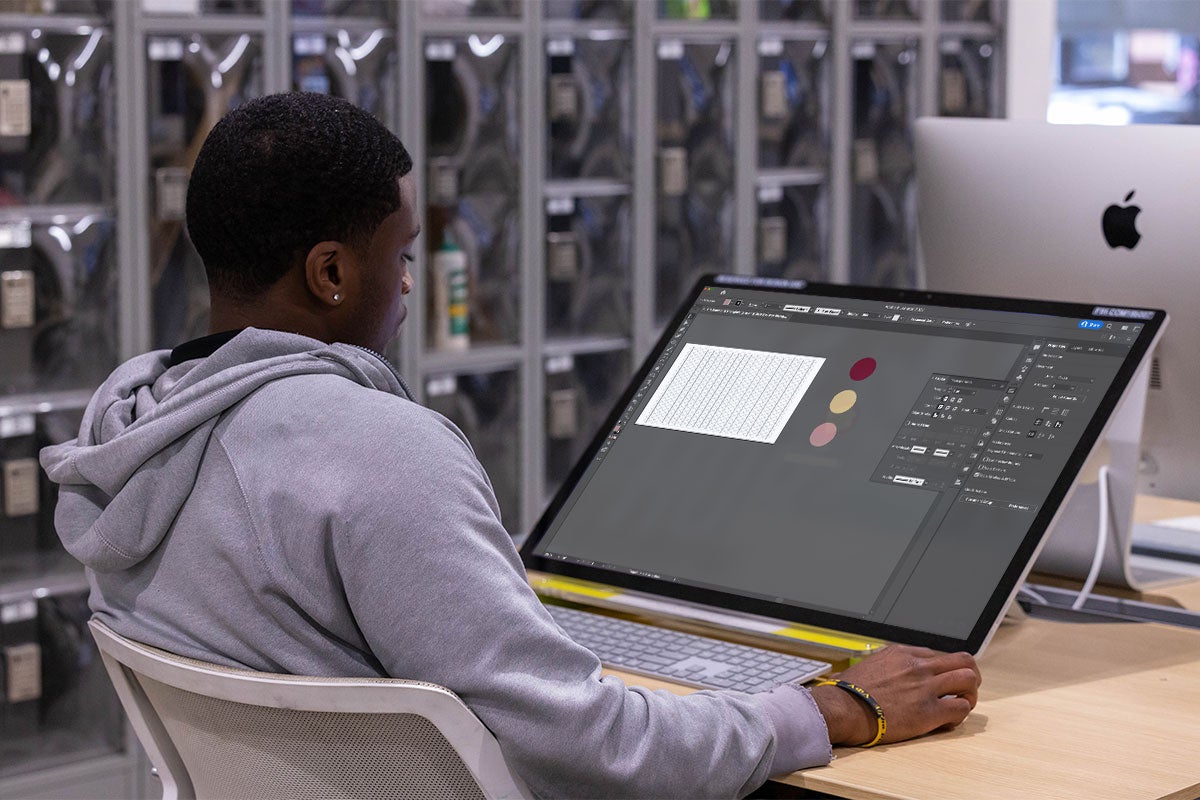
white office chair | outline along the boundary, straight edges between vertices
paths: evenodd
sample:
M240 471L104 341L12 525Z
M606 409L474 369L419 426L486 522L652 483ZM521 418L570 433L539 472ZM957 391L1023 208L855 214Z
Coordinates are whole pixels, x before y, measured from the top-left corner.
M509 768L493 735L454 693L438 685L408 680L306 677L236 670L176 656L126 639L94 619L89 624L118 695L163 785L163 798L236 798L248 800L275 798L412 798L416 800L454 798L532 798L523 781Z

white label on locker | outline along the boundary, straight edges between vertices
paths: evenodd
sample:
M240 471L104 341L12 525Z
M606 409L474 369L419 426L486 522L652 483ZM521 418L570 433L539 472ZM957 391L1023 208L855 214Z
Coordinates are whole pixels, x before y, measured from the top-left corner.
M433 40L426 43L425 56L428 61L453 61L456 54L456 46L454 42L449 40Z
M759 237L760 261L764 263L780 263L786 259L787 223L785 218L776 216L762 218L759 222Z
M451 375L431 378L426 382L426 395L429 397L438 397L452 395L457 391L457 381L456 377Z
M571 371L574 367L574 357L569 354L548 357L545 361L545 373L548 375L559 374Z
M578 252L576 236L571 232L552 232L547 234L548 254L548 276L550 280L566 282L575 280L578 274Z
M579 104L578 87L572 74L568 73L552 74L549 79L549 116L552 121L574 121L578 115Z
M785 73L778 70L772 70L763 73L761 77L761 115L767 119L785 119L788 113L787 80Z
M857 42L851 47L852 58L856 60L869 60L874 58L876 53L876 47L874 43L870 42Z
M686 194L688 181L687 170L687 152L685 148L678 147L663 148L660 152L660 193L666 197L677 197Z
M760 186L757 191L757 198L760 203L781 202L785 194L781 185L768 185Z
M196 15L200 14L199 0L142 0L142 8L145 13L152 14L165 14Z
M36 619L37 613L37 601L32 599L27 599L0 606L0 624L11 624Z
M776 57L782 55L784 51L783 40L776 38L763 38L758 45L758 51L761 56L768 57Z
M659 60L679 60L683 58L685 52L683 42L675 39L664 39L659 42L657 50Z
M6 695L9 703L25 702L40 699L42 691L41 675L42 671L40 646L36 643L32 642L4 648L7 678Z
M552 216L570 215L574 213L575 209L575 200L570 197L559 197L548 198L546 202L546 213Z
M18 517L36 514L39 509L39 498L38 463L35 458L9 460L3 463L4 514L8 517Z
M19 271L8 271L0 273L0 329L12 329L33 327L35 320L35 302L34 275L32 271L23 270Z
M184 43L182 39L171 37L153 37L148 40L148 56L151 61L179 61L183 59L184 53Z
M15 223L0 224L0 249L21 249L30 247L32 242L31 226L30 222L19 222Z
M854 177L857 184L871 184L877 182L879 175L878 153L876 143L873 139L856 139L854 143Z
M962 71L956 68L942 69L941 79L941 110L943 114L958 114L964 112L967 106L967 87L965 77Z
M575 52L575 45L573 40L569 38L552 38L547 41L546 51L549 56L572 56Z
M293 43L293 53L297 56L311 56L322 55L326 52L327 44L325 36L321 34L318 33L314 34L298 34L294 36Z
M0 417L0 439L32 435L35 431L36 422L33 414L25 414L21 413Z
M156 210L157 218L161 221L183 221L186 217L186 199L189 180L189 174L187 168L181 167L165 167L155 170L156 200Z
M31 125L30 84L28 80L0 80L0 136L12 136L23 137L30 135Z
M572 388L553 390L549 396L549 408L548 433L551 439L571 439L578 435L580 427L578 409L578 392Z
M26 44L25 33L15 31L0 34L0 54L21 54L25 52L26 48Z

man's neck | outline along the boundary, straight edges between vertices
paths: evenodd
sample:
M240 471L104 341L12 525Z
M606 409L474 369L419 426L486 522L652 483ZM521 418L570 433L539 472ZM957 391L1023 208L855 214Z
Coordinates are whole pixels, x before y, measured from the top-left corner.
M250 327L294 333L327 342L334 341L323 320L304 305L302 300L298 302L288 295L285 288L276 283L261 295L249 300L212 293L209 332L216 333Z

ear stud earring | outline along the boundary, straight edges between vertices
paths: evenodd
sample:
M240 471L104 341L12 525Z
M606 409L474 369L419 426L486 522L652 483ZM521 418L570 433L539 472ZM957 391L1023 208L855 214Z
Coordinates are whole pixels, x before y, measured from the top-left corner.
M334 302L340 302L341 298L341 297L340 293L335 293L332 298Z

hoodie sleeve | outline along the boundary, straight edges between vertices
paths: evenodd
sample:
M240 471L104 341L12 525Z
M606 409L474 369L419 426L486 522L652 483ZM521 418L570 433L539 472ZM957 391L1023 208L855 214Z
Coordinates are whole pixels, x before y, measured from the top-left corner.
M617 677L602 677L598 658L565 636L528 586L523 565L499 519L496 501L484 471L458 431L428 411L420 425L407 425L397 440L386 434L374 440L404 442L354 481L368 498L331 523L334 554L349 604L368 644L390 675L436 682L457 692L496 736L507 758L540 797L728 797L744 795L774 774L828 763L831 755L826 726L807 690L789 685L760 696L731 692L699 692L685 696L625 686Z

